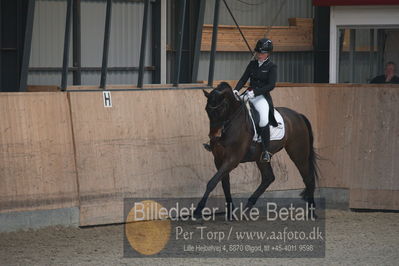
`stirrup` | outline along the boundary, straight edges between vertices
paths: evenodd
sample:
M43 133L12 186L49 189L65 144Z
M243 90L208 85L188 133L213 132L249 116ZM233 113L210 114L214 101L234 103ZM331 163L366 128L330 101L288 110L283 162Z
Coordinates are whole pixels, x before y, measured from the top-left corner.
M270 152L266 151L264 152L262 152L261 157L261 161L266 162L270 162L271 160L272 154Z

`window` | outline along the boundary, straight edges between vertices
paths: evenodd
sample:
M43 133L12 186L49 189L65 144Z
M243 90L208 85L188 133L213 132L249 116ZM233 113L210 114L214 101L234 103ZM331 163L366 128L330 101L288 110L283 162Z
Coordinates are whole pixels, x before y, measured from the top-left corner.
M399 5L385 5L365 6L357 5L355 6L331 6L330 11L330 65L329 69L330 83L345 82L367 83L374 75L383 74L384 63L388 61L392 61L399 65L398 44L399 18Z
M369 83L372 78L376 76L384 73L384 66L386 62L393 61L399 65L399 29L391 28L379 28L363 26L361 27L338 27L338 59L338 83Z

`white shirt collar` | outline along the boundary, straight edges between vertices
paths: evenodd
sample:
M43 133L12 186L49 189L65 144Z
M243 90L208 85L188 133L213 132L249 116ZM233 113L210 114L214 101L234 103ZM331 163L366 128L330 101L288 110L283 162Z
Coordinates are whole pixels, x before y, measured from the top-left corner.
M267 58L266 59L262 61L258 60L258 65L259 67L265 62L269 60L269 57Z

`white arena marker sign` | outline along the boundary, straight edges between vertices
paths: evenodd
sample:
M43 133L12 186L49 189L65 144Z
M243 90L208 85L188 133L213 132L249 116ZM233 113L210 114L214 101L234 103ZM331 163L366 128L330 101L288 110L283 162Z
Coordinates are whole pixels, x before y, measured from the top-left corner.
M103 95L104 107L112 107L112 103L111 92L109 91L103 91Z

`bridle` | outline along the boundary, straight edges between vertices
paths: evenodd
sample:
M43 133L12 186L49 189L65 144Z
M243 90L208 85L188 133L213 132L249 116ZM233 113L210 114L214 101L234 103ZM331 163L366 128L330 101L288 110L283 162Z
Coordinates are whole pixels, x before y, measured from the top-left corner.
M231 118L223 122L222 129L222 134L226 132L231 125L232 121L246 108L245 104L241 101L240 106L233 114Z
M222 103L217 104L219 105L213 106L207 106L207 108L215 110L219 108L224 104L226 103L228 106L228 103L225 97L221 102Z
M245 109L246 109L246 106L244 101L240 99L240 106L233 114L230 119L225 120L221 122L215 123L214 124L215 127L220 125L220 126L222 129L222 134L226 132L231 125L232 121ZM218 105L214 106L207 106L207 108L214 110L220 109L219 108L223 105L227 105L227 108L230 108L229 103L225 97ZM211 125L212 127L212 122Z

